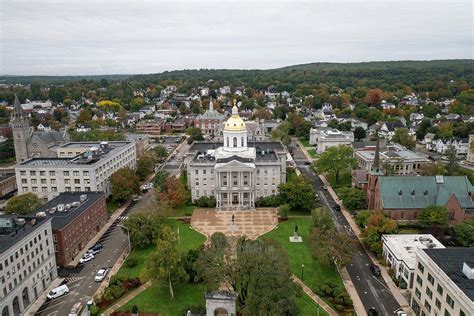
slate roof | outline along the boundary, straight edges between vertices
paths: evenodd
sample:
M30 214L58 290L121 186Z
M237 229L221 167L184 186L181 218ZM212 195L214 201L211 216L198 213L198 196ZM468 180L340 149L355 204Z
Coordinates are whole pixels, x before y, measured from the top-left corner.
M474 191L474 188L466 176L388 176L386 177L380 177L380 191L383 207L389 209L420 209L431 205L444 206L454 193L462 208L469 209L474 209L474 204L470 198L470 193Z
M387 126L388 131L395 131L395 129L399 128L403 128L406 126L400 121L396 121L394 122L385 122L386 128Z
M65 142L64 133L54 130L50 130L52 131L36 131L34 132L34 136L38 137L40 140L46 144L54 143L59 142Z

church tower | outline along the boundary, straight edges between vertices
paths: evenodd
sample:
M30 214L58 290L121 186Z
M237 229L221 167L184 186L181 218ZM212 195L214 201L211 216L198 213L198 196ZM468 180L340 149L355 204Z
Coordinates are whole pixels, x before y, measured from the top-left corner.
M31 134L31 129L29 124L29 120L27 116L24 112L16 95L15 94L14 108L10 119L10 123L12 130L12 135L14 142L14 146L17 164L28 159L28 145L27 147L28 140Z
M366 198L366 202L368 210L374 210L376 206L376 198L375 193L376 187L378 183L379 177L384 175L384 174L380 166L380 150L378 130L376 132L376 147L374 155L374 161L371 169L368 174L368 182Z

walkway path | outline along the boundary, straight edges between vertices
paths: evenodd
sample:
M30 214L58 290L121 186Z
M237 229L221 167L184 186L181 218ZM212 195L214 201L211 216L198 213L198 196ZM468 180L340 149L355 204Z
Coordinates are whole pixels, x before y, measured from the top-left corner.
M143 292L145 290L152 285L150 281L148 281L129 293L107 309L104 313L100 314L103 315L109 315L131 300L136 296Z
M317 304L330 315L332 316L336 316L339 314L323 300L317 295L307 286L297 277L294 274L292 277L294 282L299 285L308 296Z
M233 212L222 211L218 211L210 209L195 209L191 218L191 224L192 228L206 236L208 239L214 232L221 232L228 236L245 236L250 239L255 239L264 234L272 230L277 226L278 222L277 210L272 208L264 208L251 211L237 211ZM234 223L231 221L234 215Z

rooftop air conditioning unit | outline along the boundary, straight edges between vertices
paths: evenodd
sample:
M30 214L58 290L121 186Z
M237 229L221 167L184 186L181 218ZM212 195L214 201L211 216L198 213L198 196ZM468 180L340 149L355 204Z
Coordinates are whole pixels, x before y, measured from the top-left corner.
M18 226L21 226L25 225L25 219L21 218L17 218L16 217L15 222Z
M49 211L49 213L53 214L54 213L57 211L57 207L52 207Z
M83 202L87 200L87 195L86 194L82 194L81 196L80 194L80 202Z
M46 217L46 212L41 211L43 212L38 212L36 213L36 217Z
M63 212L65 211L64 204L58 204L57 207L57 211L59 212Z
M76 202L78 201L72 203L72 207L79 207L80 206L80 202Z
M65 210L69 210L71 208L71 204L69 203L65 205Z

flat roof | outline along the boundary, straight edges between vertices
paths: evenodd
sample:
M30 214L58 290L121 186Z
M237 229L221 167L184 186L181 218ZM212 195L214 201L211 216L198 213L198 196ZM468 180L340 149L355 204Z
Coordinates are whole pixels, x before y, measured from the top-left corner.
M428 159L402 146L398 145L392 145L383 150L380 150L380 158L388 160L396 160L400 159L402 160L418 161L429 162ZM371 149L367 149L357 150L356 154L362 157L366 160L370 161L374 160L375 153L375 149Z
M130 141L119 141L117 142L107 142L107 146L101 146L101 142L71 142L63 145L57 148L90 148L94 147L99 148L98 155L91 157L93 159L85 158L83 154L73 157L64 157L56 158L58 157L48 158L43 157L41 158L34 158L24 161L17 166L65 166L69 165L73 166L86 165L90 165L102 159L114 154L123 147L133 143Z
M474 265L474 248L467 248L456 248L434 249L425 249L423 250L431 259L471 301L474 301L474 279L468 279L462 271L464 263L469 263L472 268Z
M445 248L443 244L436 239L433 235L429 234L388 234L382 236L383 243L386 244L398 261L403 261L407 265L409 269L413 270L415 268L416 254L417 250L422 249L426 249L430 247L439 248Z
M51 219L32 216L14 215L0 215L0 221L4 221L20 219L25 219L25 224L23 225L14 224L12 228L0 228L0 253L3 253L29 235L33 232L39 227Z
M46 217L52 219L52 229L61 229L72 222L91 206L93 204L102 197L105 196L105 192L93 191L88 191L86 192L65 192L61 193L56 197L48 202L37 210L36 212L46 212ZM60 204L66 205L67 204L71 204L74 202L80 202L81 204L77 207L72 207L67 210L63 212L57 211L57 210L53 213L51 213L51 209L58 206ZM79 200L82 195L86 195L86 199L83 203Z
M5 170L0 172L0 181L3 181L7 179L15 176L15 171L13 170Z

